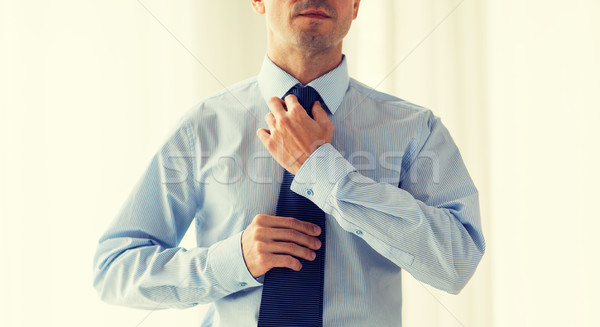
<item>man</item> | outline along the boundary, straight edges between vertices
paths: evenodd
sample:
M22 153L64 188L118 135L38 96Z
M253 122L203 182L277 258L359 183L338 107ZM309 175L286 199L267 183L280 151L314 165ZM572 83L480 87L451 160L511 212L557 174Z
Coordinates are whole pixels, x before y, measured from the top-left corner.
M371 89L348 77L342 42L358 12L360 0L250 0L256 12L267 16L268 52L259 75L212 96L188 112L150 164L108 231L102 236L95 258L95 287L106 302L142 308L186 308L201 303L212 303L202 326L399 326L401 322L401 268L419 280L456 295L472 276L486 248L481 231L477 193L453 141L439 119L428 110ZM186 249L177 247L191 222L195 220L198 248ZM280 213L304 201L292 215Z

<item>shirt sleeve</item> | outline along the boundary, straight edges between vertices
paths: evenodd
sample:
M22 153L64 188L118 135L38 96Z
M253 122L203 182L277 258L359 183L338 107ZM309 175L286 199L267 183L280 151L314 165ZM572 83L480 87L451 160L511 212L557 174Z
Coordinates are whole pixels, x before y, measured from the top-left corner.
M193 176L194 158L194 142L190 120L183 120L153 158L111 225L100 239L94 259L94 286L102 299L108 303L147 309L172 308L186 308L201 303L210 303L232 293L254 286L263 285L251 276L246 266L241 252L241 231L205 248L200 247L187 249L178 246L199 208Z
M297 173L291 186L293 191L310 199L324 211L335 218L343 229L363 239L376 251L408 272L418 280L452 294L458 294L472 276L485 250L485 242L481 231L478 192L469 175L458 150L449 133L437 117L430 115L424 122L423 132L418 138L422 146L418 147L416 153L402 170L399 185L377 182L360 174L331 144L324 144L310 156Z

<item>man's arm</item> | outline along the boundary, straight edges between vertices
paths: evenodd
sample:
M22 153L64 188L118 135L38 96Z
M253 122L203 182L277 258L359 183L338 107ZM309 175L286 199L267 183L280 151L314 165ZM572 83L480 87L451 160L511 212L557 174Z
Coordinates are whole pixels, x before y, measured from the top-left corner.
M306 114L294 97L288 96L285 100L286 108L276 98L269 102L270 112L265 118L270 130L260 129L257 134L264 145L278 162L295 176L290 189L312 201L328 214L333 215L343 229L363 239L376 251L410 273L417 279L450 293L457 294L466 284L474 272L485 250L485 243L480 225L478 193L468 173L457 148L445 127L431 112L424 112L416 153L403 168L398 186L377 182L362 175L330 144L332 125L318 102L312 106L314 121ZM314 151L313 145L322 145Z
M449 293L456 294L464 287L473 274L485 250L485 242L481 230L478 197L478 192L471 179L463 162L458 149L447 131L438 118L429 113L424 123L427 133L423 134L422 147L403 172L399 187L385 183L378 183L362 175L330 144L325 144L312 153L299 170L291 187L296 192L310 199L326 212L334 217L342 228L367 242L376 251L410 273L417 279Z
M178 246L199 208L193 174L195 146L191 124L188 120L184 120L154 157L110 227L101 238L94 259L94 286L103 300L110 303L140 308L185 308L201 303L212 302L237 291L261 284L252 277L245 265L241 250L241 232L205 248L184 249Z

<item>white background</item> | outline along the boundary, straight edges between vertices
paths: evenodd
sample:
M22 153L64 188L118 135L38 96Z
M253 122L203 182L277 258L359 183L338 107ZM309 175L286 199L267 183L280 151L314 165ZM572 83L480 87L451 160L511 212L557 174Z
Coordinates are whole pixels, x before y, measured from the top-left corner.
M593 0L484 0L365 0L345 44L351 75L367 84L433 110L449 128L480 191L487 252L471 282L458 297L442 293L405 275L403 326L597 326L600 292L597 235L600 226L598 208L600 117L600 2ZM264 20L252 11L249 1L163 1L153 0L139 1L1 0L0 7L0 326L197 326L204 308L150 312L111 306L100 302L92 286L92 258L99 236L109 224L167 134L185 111L220 88L256 74L266 50ZM194 246L194 238L186 237L183 246Z

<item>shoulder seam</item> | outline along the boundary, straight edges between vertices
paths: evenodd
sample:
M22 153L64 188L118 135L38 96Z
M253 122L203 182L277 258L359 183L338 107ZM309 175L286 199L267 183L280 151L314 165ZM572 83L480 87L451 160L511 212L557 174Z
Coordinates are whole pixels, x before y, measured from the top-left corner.
M195 184L195 168L197 164L196 151L196 143L193 134L192 124L189 118L190 117L186 117L185 122L185 127L189 145L192 157L191 177L190 175L189 178L192 178L191 185L194 196L194 201L197 208L199 207L198 198L198 191Z
M394 99L396 103L394 104L388 101L388 104L398 107L402 109L407 110L414 112L420 112L431 111L430 109L417 105L402 99L393 95L382 92L375 89L352 78L350 80L350 87L357 91L362 95L371 100L378 103L386 102L372 97L373 94L382 94L390 97ZM404 102L407 105L403 105Z
M431 129L427 130L427 134L415 155L415 156L411 161L409 167L412 167L414 163L419 157L421 153L427 144L432 133ZM421 123L419 128L419 132L418 135L423 135L425 127L429 126L429 123L430 119L435 119L435 116L431 112L431 117L427 117L427 115L423 115Z

